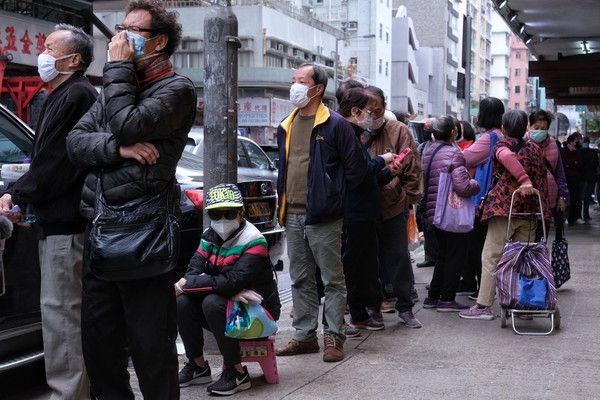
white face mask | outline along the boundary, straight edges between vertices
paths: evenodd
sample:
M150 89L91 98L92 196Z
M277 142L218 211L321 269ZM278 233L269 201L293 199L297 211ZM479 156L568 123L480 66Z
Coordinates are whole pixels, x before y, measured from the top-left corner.
M290 89L290 100L292 104L296 107L300 108L304 108L310 101L314 96L308 98L308 90L313 87L308 87L299 83L293 83Z
M224 240L228 239L233 232L239 228L240 222L236 219L232 220L228 220L224 218L218 220L211 220L210 223L211 228Z
M362 121L359 121L357 117L355 116L356 121L356 125L365 130L368 130L373 122L371 114L363 111L364 110L360 110L363 115L364 113L364 117Z
M385 116L383 115L379 118L374 120L373 119L369 129L369 130L373 131L379 129L384 124L385 120Z
M38 56L38 72L41 79L45 82L49 82L56 78L60 74L71 75L75 72L71 71L58 71L55 66L56 61L68 58L75 54L71 54L67 55L57 58L45 53L43 53Z

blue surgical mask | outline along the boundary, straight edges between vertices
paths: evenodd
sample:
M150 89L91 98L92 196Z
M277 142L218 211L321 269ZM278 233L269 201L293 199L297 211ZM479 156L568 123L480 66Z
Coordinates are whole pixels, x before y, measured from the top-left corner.
M530 130L529 135L531 140L538 144L543 142L547 139L548 135L548 130Z
M145 54L143 49L145 45L147 39L139 34L127 31L126 35L128 41L131 39L135 40L134 41L134 49L135 53L134 55L134 59L137 59L145 56L147 54Z

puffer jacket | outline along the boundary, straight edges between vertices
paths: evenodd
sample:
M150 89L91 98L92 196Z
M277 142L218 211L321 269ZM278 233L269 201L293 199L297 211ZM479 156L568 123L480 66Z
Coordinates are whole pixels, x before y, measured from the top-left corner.
M369 148L370 155L373 157L390 151L396 154L400 154L405 148L409 147L412 151L402 162L402 167L400 172L386 185L381 187L383 220L387 220L396 216L402 213L412 204L416 204L421 197L423 190L423 186L421 162L415 142L407 126L400 122L391 120L386 122L381 128L371 133L371 137L372 141Z
M97 101L67 136L67 149L70 160L78 167L89 170L82 192L81 213L88 221L93 219L97 175L101 169L104 198L111 204L121 204L148 194L160 193L174 177L176 166L185 145L187 135L194 121L196 109L196 93L193 83L187 78L174 74L156 81L141 89L137 88L137 79L133 62L119 61L105 64L103 74L103 90ZM119 146L129 146L141 142L149 142L155 145L160 155L155 165L144 165L133 159L123 159L119 153Z
M471 179L468 171L465 165L465 159L462 153L458 148L441 141L435 141L429 147L423 157L423 175L425 180L430 163L431 167L429 174L428 187L424 189L426 190L426 214L428 223L432 226L437 200L437 196L440 178L441 173L447 172L451 173L453 189L460 197L469 197L479 192L479 184L475 179ZM432 161L431 157L434 151L441 146L442 147L435 155Z
M193 297L195 289L202 288L208 292L217 293L229 298L245 289L253 289L262 295L265 307L276 321L279 317L281 306L276 282L274 278L272 265L269 258L266 239L255 226L243 219L239 228L225 241L211 228L206 229L202 235L200 246L190 261L188 268L185 275L186 281L183 292Z

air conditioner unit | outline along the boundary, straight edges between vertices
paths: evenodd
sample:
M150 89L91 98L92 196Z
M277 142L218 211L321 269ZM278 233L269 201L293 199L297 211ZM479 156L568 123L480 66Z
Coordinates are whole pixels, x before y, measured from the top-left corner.
M356 21L349 21L347 25L348 32L349 31L356 31L358 28L358 22Z
M281 44L277 44L277 50L281 52L284 52L284 45L280 43Z

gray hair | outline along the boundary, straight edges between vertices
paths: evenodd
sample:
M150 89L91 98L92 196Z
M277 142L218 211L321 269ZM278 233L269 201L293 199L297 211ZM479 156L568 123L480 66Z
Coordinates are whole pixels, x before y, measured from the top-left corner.
M315 85L320 84L324 85L323 95L327 86L328 80L328 76L326 70L321 66L311 62L301 64L297 69L309 66L313 68L313 73L312 78L315 83Z
M82 66L86 69L90 66L93 60L93 52L94 44L92 38L82 29L66 23L62 23L55 26L55 31L68 31L71 33L70 38L67 39L65 45L69 53L76 53L80 54Z

